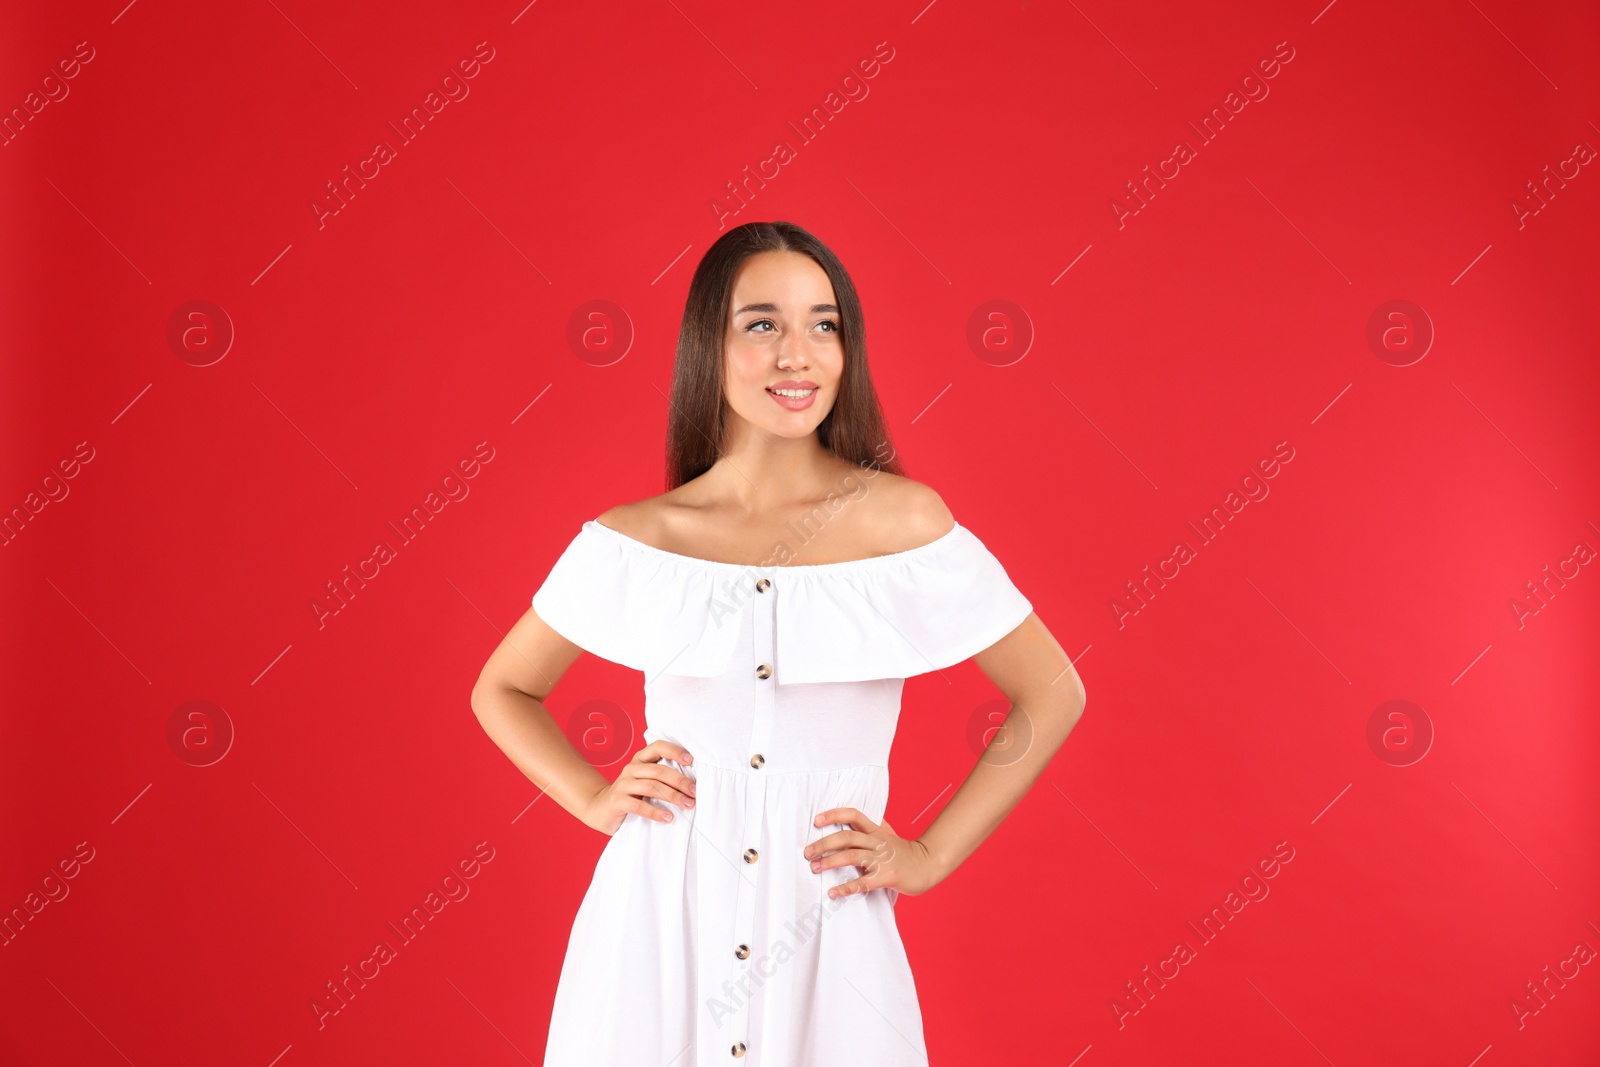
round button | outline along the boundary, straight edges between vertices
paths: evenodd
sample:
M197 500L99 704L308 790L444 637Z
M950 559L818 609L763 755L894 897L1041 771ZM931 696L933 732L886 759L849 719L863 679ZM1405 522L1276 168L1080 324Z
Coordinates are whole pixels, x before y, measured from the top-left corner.
M772 671L769 665L763 664L757 667L756 673L759 678L764 679L770 678Z
M760 856L758 852L755 848L746 849L743 855L744 861L748 864L756 862Z
M746 1051L746 1045L742 1042L735 1042L731 1049L732 1057L739 1058L743 1057Z
M735 952L736 957L740 959L746 959L750 954L749 946L741 943L737 948Z
M766 578L761 578L756 584L756 588L758 592L763 593L767 591L771 586L772 583Z
M750 764L754 769L759 769L764 765L765 761L764 756L758 753L750 757Z

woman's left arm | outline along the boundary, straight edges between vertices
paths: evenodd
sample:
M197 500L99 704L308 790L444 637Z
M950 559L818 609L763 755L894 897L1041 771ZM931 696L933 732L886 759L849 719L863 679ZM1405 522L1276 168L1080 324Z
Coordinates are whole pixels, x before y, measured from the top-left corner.
M1013 705L1005 720L951 800L918 839L902 839L885 823L872 823L855 808L835 808L818 816L818 825L848 824L854 829L838 831L814 842L805 854L825 868L853 864L864 868L864 876L830 890L830 896L842 896L888 886L912 896L927 891L959 867L1004 820L1042 773L1082 715L1086 700L1085 688L1068 656L1036 614L1030 614L1019 627L975 657L975 662Z

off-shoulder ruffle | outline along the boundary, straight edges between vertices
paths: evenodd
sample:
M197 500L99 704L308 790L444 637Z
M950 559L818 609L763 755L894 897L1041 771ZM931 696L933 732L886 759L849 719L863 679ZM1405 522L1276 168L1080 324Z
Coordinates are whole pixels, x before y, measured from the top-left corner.
M647 682L662 674L715 678L728 671L740 632L741 614L753 600L776 595L774 678L780 684L906 678L951 666L989 647L1027 619L1033 607L978 537L958 522L939 539L906 551L840 563L765 567L705 560L653 547L590 519L564 551L531 601L540 618L570 641L597 656L645 672ZM755 589L763 577L773 584L764 594Z

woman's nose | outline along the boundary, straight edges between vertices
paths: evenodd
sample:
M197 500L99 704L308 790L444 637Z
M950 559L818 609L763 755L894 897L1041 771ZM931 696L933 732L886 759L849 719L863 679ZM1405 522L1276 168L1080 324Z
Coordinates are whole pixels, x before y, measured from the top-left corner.
M804 355L804 350L788 338L780 342L777 364L781 369L804 370L808 365Z

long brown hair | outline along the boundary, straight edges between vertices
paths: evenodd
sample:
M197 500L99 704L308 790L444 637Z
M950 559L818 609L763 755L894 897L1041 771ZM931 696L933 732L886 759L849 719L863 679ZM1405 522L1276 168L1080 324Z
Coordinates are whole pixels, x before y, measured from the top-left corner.
M899 475L904 474L889 437L868 366L863 315L857 292L842 263L822 241L800 226L784 221L745 223L717 238L701 259L690 282L676 351L667 436L667 489L674 489L708 470L726 448L729 410L724 393L724 348L735 275L746 257L768 251L796 252L811 257L828 275L840 313L840 333L844 359L838 397L816 432L822 446L856 465Z

